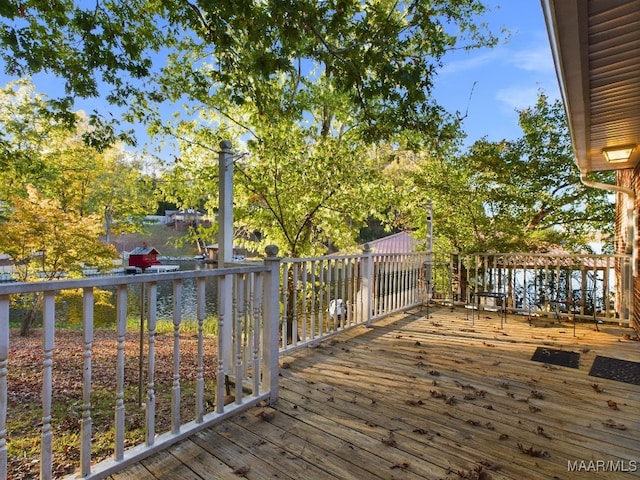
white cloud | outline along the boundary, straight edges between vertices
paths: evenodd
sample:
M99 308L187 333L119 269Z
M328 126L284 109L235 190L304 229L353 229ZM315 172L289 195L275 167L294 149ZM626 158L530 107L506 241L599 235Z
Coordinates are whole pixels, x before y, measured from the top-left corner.
M468 54L462 59L451 61L445 61L443 67L439 70L439 74L443 75L450 74L456 74L467 71L485 67L500 60L503 55L499 50L491 50L484 53L478 54L477 52L473 52L472 56Z
M512 53L509 57L511 62L516 68L527 71L531 71L545 73L554 73L554 66L550 51L547 45L541 45L534 48L519 51Z
M496 93L495 98L504 105L511 111L526 108L535 105L540 88L536 86L524 86L522 87L516 86L499 89Z

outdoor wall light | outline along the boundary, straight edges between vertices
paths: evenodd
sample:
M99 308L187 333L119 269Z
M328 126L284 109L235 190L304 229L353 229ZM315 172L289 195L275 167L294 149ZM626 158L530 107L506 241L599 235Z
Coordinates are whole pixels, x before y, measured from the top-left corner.
M611 147L607 147L602 150L606 160L610 163L617 163L626 162L630 157L636 146L634 143L629 145L615 146Z

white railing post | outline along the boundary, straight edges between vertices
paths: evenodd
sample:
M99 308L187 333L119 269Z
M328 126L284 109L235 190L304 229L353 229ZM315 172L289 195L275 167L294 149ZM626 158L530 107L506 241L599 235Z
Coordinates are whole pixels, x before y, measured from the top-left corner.
M361 281L360 294L362 309L361 318L368 328L371 322L372 304L373 294L374 276L373 259L372 252L368 244L365 244L363 248L363 256L361 262Z
M218 162L219 191L218 252L218 268L229 267L233 258L233 178L234 164L232 148L232 142L225 140L219 143L220 148ZM224 373L229 373L232 364L232 344L224 340L222 355L226 369ZM218 303L229 315L232 311L232 295L219 292ZM225 339L230 339L232 335L232 321L226 321L222 326L223 330L218 333Z
M278 398L279 360L279 329L280 317L279 298L280 279L279 275L280 271L280 258L277 256L278 252L278 248L272 244L266 247L267 258L263 261L269 269L266 273L263 285L264 310L263 315L263 340L264 344L263 349L264 360L263 367L263 388L269 392L269 399L270 403L276 402Z

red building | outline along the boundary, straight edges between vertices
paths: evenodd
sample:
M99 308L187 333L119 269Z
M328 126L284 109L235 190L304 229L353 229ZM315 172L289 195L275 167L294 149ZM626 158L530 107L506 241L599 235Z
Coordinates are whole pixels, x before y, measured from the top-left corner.
M153 265L160 265L161 263L157 258L159 252L153 247L148 247L146 244L141 247L137 247L130 252L128 262L130 267L137 267L143 270Z

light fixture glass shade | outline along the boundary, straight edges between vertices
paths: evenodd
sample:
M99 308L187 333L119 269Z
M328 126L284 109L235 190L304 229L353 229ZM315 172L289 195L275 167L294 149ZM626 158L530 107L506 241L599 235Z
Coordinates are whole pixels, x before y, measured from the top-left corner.
M626 162L630 157L636 145L632 144L633 145L624 145L620 146L608 147L603 149L603 153L607 162L612 163L617 163Z

